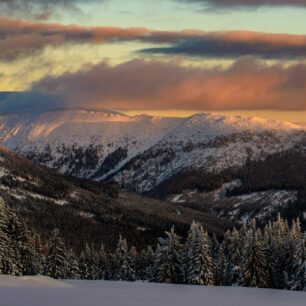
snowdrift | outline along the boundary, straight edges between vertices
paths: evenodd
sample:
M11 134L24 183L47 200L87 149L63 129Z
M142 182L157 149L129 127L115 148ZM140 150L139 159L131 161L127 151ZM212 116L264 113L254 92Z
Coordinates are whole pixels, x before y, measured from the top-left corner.
M0 276L0 286L1 306L72 306L158 306L224 306L286 306L290 305L295 306L305 305L306 295L304 292L298 292L264 289L258 289L234 287L212 287L175 285L144 283L140 282L132 283L124 282L90 281L55 280L45 277L40 276L30 277L22 277Z

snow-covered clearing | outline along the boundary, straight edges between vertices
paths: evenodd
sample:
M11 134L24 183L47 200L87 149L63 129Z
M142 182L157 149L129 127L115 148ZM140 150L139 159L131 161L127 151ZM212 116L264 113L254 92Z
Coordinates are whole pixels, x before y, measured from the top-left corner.
M60 281L41 276L31 277L22 277L0 276L0 286L1 306L70 306L156 306L185 306L189 305L214 306L259 306L300 306L305 305L306 294L303 292L297 292L276 290L243 288L233 287L214 287L188 286L161 284L155 284L138 282L134 283L122 282L94 281Z

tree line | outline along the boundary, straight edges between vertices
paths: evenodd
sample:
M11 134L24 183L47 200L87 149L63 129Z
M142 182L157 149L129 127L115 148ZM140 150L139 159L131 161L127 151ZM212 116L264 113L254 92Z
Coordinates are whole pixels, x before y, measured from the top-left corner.
M306 291L306 235L302 232L299 219L295 220L290 227L279 215L276 221L268 223L264 229L258 228L255 219L249 227L245 225L239 229L228 230L221 241L214 235L210 236L203 228L201 224L193 222L185 239L176 234L173 226L170 231L165 232L165 237L159 238L156 247L149 246L145 249L139 250L132 246L128 246L126 239L120 235L115 252L108 252L103 245L98 249L91 247L87 244L79 253L67 249L58 230L54 230L47 244L42 243L39 236L30 232L24 224L4 204L0 202L0 274L7 274L16 276L41 274L55 278L64 279L117 280L133 281L140 280L164 283L168 283L213 286L229 286L236 284L248 287L285 289Z

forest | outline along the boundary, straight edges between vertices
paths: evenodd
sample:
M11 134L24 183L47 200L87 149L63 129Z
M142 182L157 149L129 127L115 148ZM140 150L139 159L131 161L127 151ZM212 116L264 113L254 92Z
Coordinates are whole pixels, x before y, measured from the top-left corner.
M102 244L98 249L86 243L79 254L66 247L59 230L55 229L47 243L43 243L39 236L30 232L25 225L5 204L1 202L0 207L0 273L18 276L40 274L60 279L118 280L133 281L140 280L153 282L213 286L227 286L238 285L247 287L284 289L302 291L306 291L306 235L302 231L299 219L293 221L291 225L279 215L276 221L268 223L264 229L258 228L255 219L249 227L245 225L238 230L234 228L227 231L221 240L214 234L210 236L200 223L192 222L185 240L177 234L174 227L165 232L165 236L159 238L155 245L138 250L133 246L129 246L125 238L120 235L114 252L109 250Z

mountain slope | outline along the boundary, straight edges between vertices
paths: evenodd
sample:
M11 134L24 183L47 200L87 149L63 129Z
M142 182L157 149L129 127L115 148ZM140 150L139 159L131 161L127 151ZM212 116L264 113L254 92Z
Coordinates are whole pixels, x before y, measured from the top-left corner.
M107 182L114 184L120 189L144 194L171 202L177 205L194 208L200 211L240 222L248 222L253 216L267 221L280 211L286 210L286 215L293 211L292 217L302 216L305 211L305 189L300 186L305 180L302 175L305 163L306 141L305 125L257 118L224 116L202 113L186 118L171 118L153 117L144 115L132 117L110 111L59 110L40 114L13 114L0 116L0 134L4 145L41 164L57 170L65 174ZM255 175L260 182L261 177L269 177L268 173L275 173L264 187L248 179L256 174L256 169L267 169ZM238 182L247 188L230 196L218 196L228 190L228 186L234 186ZM288 170L292 165L292 161L296 162L290 175ZM297 184L290 184L288 177Z
M114 187L104 184L71 177L62 176L52 170L39 166L9 150L0 148L0 198L27 223L28 227L33 231L39 233L44 241L48 241L49 235L54 228L59 228L62 236L65 238L67 246L79 251L84 248L85 243L94 244L98 246L103 243L110 248L114 248L120 233L127 238L129 242L138 247L146 245L152 242L166 230L175 225L178 232L184 233L194 219L202 223L207 230L222 235L224 229L230 227L232 223L199 211L183 207L178 204L158 201L135 194L117 191Z
M62 173L85 178L93 178L98 181L104 180L111 175L113 181L117 182L121 188L141 192L147 192L172 175L184 168L204 168L208 171L221 171L232 166L243 165L249 156L254 159L264 157L268 154L285 150L300 144L305 138L305 130L302 125L256 118L240 117L227 117L214 114L197 114L187 118L171 118L153 117L144 115L131 117L119 113L108 111L60 110L39 114L13 114L0 116L0 140L4 146L17 152L37 162L60 171ZM150 175L150 179L145 178Z

